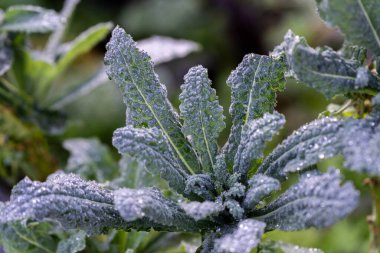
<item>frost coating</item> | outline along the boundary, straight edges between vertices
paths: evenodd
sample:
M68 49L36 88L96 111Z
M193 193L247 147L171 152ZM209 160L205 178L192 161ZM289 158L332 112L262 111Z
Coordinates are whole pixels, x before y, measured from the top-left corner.
M273 151L264 161L258 169L257 173L262 173L266 175L280 179L282 179L290 172L300 171L318 162L319 160L331 157L337 155L341 150L341 145L338 133L343 128L344 121L331 117L318 119L304 126L297 130L273 150Z
M339 29L344 34L346 39L351 43L360 45L366 47L376 54L380 54L380 21L378 11L380 8L380 2L376 0L318 0L318 9L321 16L330 25Z
M241 134L242 126L251 120L262 117L265 112L272 112L276 103L276 92L284 90L285 80L284 74L286 70L286 61L284 56L282 55L277 58L253 54L248 54L228 78L227 83L231 88L231 105L229 111L232 117L233 124L228 141L224 149L226 153L227 164L232 164L237 149L241 138Z
M300 81L324 94L328 99L338 94L344 94L354 90L366 87L380 88L378 82L374 76L368 71L358 71L357 69L361 64L355 60L346 60L338 53L327 47L314 49L309 46L304 38L294 35L290 30L285 36L284 42L274 50L274 54L277 54L282 51L286 52L287 60L290 70L291 68L290 74Z
M250 187L247 192L244 201L244 208L248 211L249 211L255 208L255 207L262 199L266 197L271 193L280 189L280 182L277 180L273 178L260 174L254 174L248 183Z
M224 210L224 206L220 204L222 203L216 202L207 201L201 202L194 201L192 202L186 203L182 203L181 206L182 208L186 213L188 215L197 221L202 220L208 218L212 218L212 217L217 215Z
M52 10L45 9L37 6L27 5L15 5L17 6L12 6L7 9L4 14L3 21L0 25L0 31L17 32L37 33L41 33L53 31L61 26L65 20L62 20L58 13Z
M231 232L224 235L220 238L216 239L214 243L214 253L248 253L258 245L264 232L265 223L252 219L246 219L239 222L236 227Z
M379 119L373 118L372 115L362 120L352 119L348 120L341 134L342 138L343 148L342 152L345 158L345 166L352 170L362 172L374 176L380 175L380 164L379 160L380 154L380 128Z
M278 229L286 231L300 230L312 227L320 228L332 225L340 219L350 213L357 205L359 194L354 188L351 183L346 183L340 186L341 177L339 171L331 168L326 174L319 174L316 172L307 172L301 176L299 182L290 188L275 201L267 206L254 212L254 218L265 222L267 225L266 229L271 230Z
M138 50L134 41L122 28L117 27L113 30L111 41L106 45L107 51L105 57L105 63L107 66L107 74L121 89L125 103L127 107L127 124L138 128L145 127L156 127L162 131L164 135L168 140L174 152L183 165L185 169L192 173L198 171L199 166L195 155L190 146L187 142L181 131L181 127L177 113L175 112L167 98L167 92L165 86L160 83L153 69L153 65L148 55L144 52Z
M201 66L197 66L190 69L184 78L185 82L181 87L182 92L179 97L181 102L180 107L180 116L183 120L183 125L182 130L185 135L190 137L196 151L201 158L203 170L212 171L215 163L215 157L218 151L217 140L220 133L225 127L223 112L223 108L219 104L218 98L215 90L211 88L211 82L208 78L207 70Z
M109 190L103 188L94 182L87 182L72 174L57 173L50 176L46 182L32 182L27 178L23 180L13 188L10 201L3 210L4 215L0 218L1 223L28 219L40 221L47 219L58 221L64 228L71 229L71 228L84 230L89 234L99 234L106 231L110 228L125 229L132 224L127 224L121 217L115 209L113 205L113 193Z
M115 192L115 205L120 214L125 220L130 222L134 221L138 221L141 223L145 223L153 227L157 230L176 231L198 231L199 228L193 219L186 215L186 213L174 202L163 197L160 191L155 188L143 188L141 189L120 189Z
M284 116L276 112L272 114L266 113L261 118L247 122L247 124L242 127L241 140L236 153L234 160L234 164L233 171L236 173L240 173L245 179L249 169L254 161L263 157L263 151L267 142L271 140L274 135L278 132L280 128L284 125L285 121Z
M145 128L141 129L135 128L131 126L117 129L114 133L113 138L113 145L118 149L119 153L128 155L134 158L144 165L148 171L154 174L158 174L168 182L170 186L180 193L183 193L185 189L185 182L188 175L181 167L175 157L166 139L160 130L156 128L146 129Z

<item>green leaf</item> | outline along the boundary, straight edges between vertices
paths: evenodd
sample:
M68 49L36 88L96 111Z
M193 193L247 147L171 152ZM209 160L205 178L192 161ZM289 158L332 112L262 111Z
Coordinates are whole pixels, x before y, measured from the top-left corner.
M153 174L147 171L145 167L141 166L138 162L131 157L124 155L119 162L119 171L120 175L112 180L111 185L119 187L136 188L149 187L161 185L161 181L159 176Z
M306 168L317 163L320 160L335 156L341 152L341 144L339 134L345 122L332 117L327 117L325 118L321 118L303 126L292 134L273 150L271 154L267 156L257 171L257 173L261 173L278 179L284 179L289 172L301 171Z
M86 245L86 240L85 242L86 237L86 233L83 231L79 231L75 233L74 233L69 237L65 240L61 240L58 245L56 252L57 253L73 253L81 251L85 249Z
M12 49L10 45L10 41L8 40L7 36L3 35L0 35L0 76L3 76L11 67L13 56Z
M184 192L186 184L186 179L189 175L182 168L176 159L174 153L171 148L161 130L156 128L148 129L141 129L129 126L115 130L113 138L113 145L118 149L119 153L128 155L137 160L145 166L147 170L154 174L159 175L168 182L171 187L180 193Z
M122 90L124 101L127 106L127 123L137 127L156 127L160 129L169 142L174 152L184 167L189 173L194 174L199 171L199 166L197 158L181 131L181 126L177 115L167 98L167 94L165 86L160 83L153 69L153 65L150 60L149 56L145 53L138 50L134 41L122 28L116 27L112 33L112 37L106 48L105 64L107 65L107 73Z
M321 228L329 226L333 224L350 213L356 207L359 198L359 194L351 183L346 183L341 185L341 177L339 171L331 168L326 174L320 174L316 171L306 172L301 176L299 182L292 186L276 200L267 206L253 212L253 217L267 224L266 230L272 230L277 229L287 231L301 230L311 227Z
M179 231L199 231L200 228L195 221L191 218L174 202L163 197L160 191L156 188L129 189L125 189L116 190L115 195L115 204L116 208L124 219L129 222L137 221L141 223L146 223L156 229L154 230Z
M113 158L110 151L107 146L103 145L99 140L94 138L92 139L77 138L75 139L71 139L65 140L63 144L64 148L70 152L70 156L67 162L65 170L68 172L74 173L81 176L83 178L90 180L95 180L98 182L102 182L111 181L119 176L119 171L118 164Z
M300 81L324 94L328 99L338 94L344 94L363 88L370 88L379 90L379 81L368 72L361 74L368 79L366 79L359 75L357 69L361 64L356 60L346 60L338 53L327 47L322 49L320 48L314 49L309 46L304 38L294 35L290 30L286 35L283 43L275 49L274 54L284 51L286 52L288 64L291 70L290 74Z
M261 118L247 122L242 128L241 135L241 140L236 153L234 160L234 165L233 170L235 173L239 173L245 180L253 162L262 158L266 142L270 141L272 138L280 129L285 123L285 119L284 116L276 112L272 114L266 113Z
M46 98L46 94L42 93L51 85L51 79L54 74L54 66L51 64L43 60L34 58L22 45L17 45L14 49L14 61L12 65L12 70L15 74L15 76L17 83L22 89L25 93L30 94L41 102Z
M344 34L346 39L350 42L358 45L365 46L375 54L380 55L380 17L379 19L380 2L376 0L318 0L318 9L322 18L328 22L331 26L336 27Z
M54 31L54 30L59 28L64 22L60 17L55 11L42 8L37 6L25 5L15 5L17 6L12 6L7 9L4 14L4 19L2 24L0 24L0 31L16 32L37 33L42 33Z
M181 87L182 92L179 97L181 102L180 109L180 116L183 120L182 132L191 139L191 141L196 151L199 155L201 159L203 169L207 171L212 171L215 163L215 157L218 151L217 140L220 133L225 127L223 109L219 104L215 89L211 89L211 82L208 77L207 70L201 66L197 66L190 69L188 73L185 76L185 82Z
M56 75L58 75L64 71L76 58L85 53L89 51L96 45L106 37L114 25L110 22L105 23L100 23L96 25L89 28L76 37L73 41L63 44L58 48L58 55L59 59L57 60L56 67Z
M247 54L239 65L231 74L226 82L231 88L231 100L230 113L232 117L232 127L228 142L224 148L226 153L227 165L231 165L241 139L242 126L255 119L262 117L264 113L273 111L276 103L276 92L284 90L285 84L285 79L284 74L286 70L286 59L282 54L278 58L253 54Z
M52 230L52 225L48 223L34 223L22 224L19 222L15 221L13 222L8 222L6 223L0 222L0 241L3 248L6 253L54 253L58 243L56 239L48 233Z
M259 252L262 253L322 253L324 252L319 249L313 248L306 248L295 245L290 244L281 242L281 241L264 240L260 242L259 248Z
M0 222L22 221L27 219L39 221L46 220L53 220L59 222L65 229L80 229L84 230L91 235L106 232L109 228L122 229L127 229L131 227L146 229L136 224L129 224L123 220L114 207L113 202L113 192L101 187L94 182L87 182L72 174L57 173L50 176L45 183L37 182L33 182L26 178L19 183L13 188L10 202L8 202L3 210L4 216L0 217Z
M365 60L367 56L367 52L366 48L359 46L348 44L347 43L343 45L343 47L337 52L345 59L350 60L355 63L358 63L358 67L363 65Z

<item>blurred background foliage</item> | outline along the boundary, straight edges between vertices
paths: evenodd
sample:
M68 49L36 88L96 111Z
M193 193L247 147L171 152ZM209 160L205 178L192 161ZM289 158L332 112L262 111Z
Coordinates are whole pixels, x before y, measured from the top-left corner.
M175 60L156 67L161 81L167 85L170 98L174 104L178 105L179 86L182 84L184 75L190 67L200 64L209 69L209 74L227 116L230 99L230 92L225 82L230 73L247 53L268 54L282 39L287 30L291 29L297 34L305 37L311 46L327 45L335 49L339 48L343 41L340 34L326 26L319 18L312 0L134 0L81 0L71 20L71 24L65 36L65 40L69 41L87 28L100 22L110 21L123 27L137 40L156 35L163 35L195 41L202 46L202 50L185 58ZM125 108L116 86L109 82L102 85L88 95L63 108L69 119L69 124L63 135L60 135L53 143L61 143L65 139L77 137L96 137L110 146L112 133L116 128L124 125L125 115ZM265 236L308 247L319 247L327 253L355 253L367 251L369 238L365 216L370 213L370 200L363 197L358 209L347 219L328 229L318 231L313 229L304 232L272 232ZM327 106L329 102L320 94L303 85L289 81L286 90L279 95L277 110L285 115L287 119L286 127L272 143L277 143L299 126L316 118ZM102 64L107 38L93 50L76 60L65 73L65 78L79 82L88 79ZM40 131L35 128L34 133L27 142L39 144L28 153L30 170L49 170L39 165L41 160L51 159L56 168L63 167L69 154L58 145L51 145L51 149L58 149L54 157L48 157L37 148L46 145L49 140L42 139ZM63 1L43 0L1 0L0 8L5 9L10 5L21 4L32 4L54 9L58 11L62 8ZM18 128L17 135L11 138L24 138L23 133L25 127L32 127L18 124L7 108L0 106L0 122L7 122L1 127ZM365 196L370 196L363 184L364 177L357 174L349 173L345 169L344 173L347 179L352 180ZM32 42L35 49L43 46L46 40L46 35L33 35ZM343 167L340 157L320 163L321 170L331 165ZM3 181L3 186L2 199L6 198L10 185ZM227 127L219 142L224 144L229 128ZM0 132L0 149L3 140ZM337 98L336 103L342 102ZM69 88L57 86L62 89Z

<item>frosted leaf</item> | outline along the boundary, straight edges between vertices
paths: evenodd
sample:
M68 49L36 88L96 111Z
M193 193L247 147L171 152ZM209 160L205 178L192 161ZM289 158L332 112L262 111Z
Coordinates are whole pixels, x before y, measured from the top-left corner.
M181 125L177 114L168 100L165 86L160 83L153 69L153 65L148 55L144 52L138 50L135 43L130 35L126 34L122 28L117 27L113 30L110 42L106 45L107 51L105 57L105 63L107 67L107 74L119 87L122 92L125 103L127 107L127 124L136 127L155 127L159 128L167 139L176 156L181 162L185 170L193 174L199 170L199 164L196 156L181 131Z
M246 178L248 172L253 162L263 157L263 151L265 147L266 142L270 141L274 135L278 132L285 122L284 116L276 112L272 114L265 113L264 116L258 119L247 122L247 124L242 127L241 140L236 153L234 160L234 164L233 171L241 174L243 178Z
M351 183L346 183L341 186L341 177L338 170L330 169L326 174L320 174L315 171L305 173L300 177L299 182L292 186L275 201L264 207L253 212L253 217L266 223L267 225L267 230L272 230L277 229L287 231L300 230L312 227L321 228L329 226L333 224L350 213L357 205L359 194L354 188Z
M180 193L183 193L185 189L185 182L188 175L182 168L177 161L173 152L165 137L160 130L156 128L148 129L145 128L141 129L130 126L125 126L127 127L117 129L114 133L113 138L113 144L118 150L120 154L125 154L139 161L147 170L153 174L159 175L168 182L171 187Z
M0 31L16 32L39 33L43 33L53 31L63 25L66 20L62 20L58 13L52 10L45 9L37 6L27 5L17 5L9 7L4 14L3 21L0 25Z
M151 224L156 230L177 231L198 231L199 229L195 221L191 218L174 202L163 197L161 193L158 189L154 188L130 189L126 189L115 190L115 204L116 208L127 222L138 221L141 223Z
M256 248L259 243L264 232L265 223L252 219L245 219L240 221L237 225L225 234L219 238L214 240L214 248L212 252L219 253L248 253L252 250Z
M342 138L343 154L345 158L345 167L352 170L362 172L372 176L380 175L380 164L379 160L380 154L380 127L379 120L370 116L364 119L351 119L347 121L344 128L341 133Z
M227 187L227 182L230 175L230 174L227 169L227 166L224 153L220 153L220 154L216 156L216 162L213 173L215 178L215 184L217 188L217 189L221 191Z
M286 61L284 55L281 55L277 58L252 54L248 54L228 78L227 83L231 88L231 105L229 110L232 117L232 123L233 123L228 141L224 149L226 153L227 165L232 165L241 137L242 126L252 120L262 117L264 113L273 111L276 103L276 92L284 90L285 80L284 74L286 70Z
M219 104L218 98L215 90L211 88L211 82L208 78L207 70L201 66L197 66L190 69L184 78L185 82L181 87L182 92L179 98L181 102L180 107L180 116L183 120L183 125L182 130L185 135L190 137L192 143L202 162L202 166L205 171L212 171L215 163L215 158L218 148L217 143L217 139L220 133L225 127L223 109Z
M249 187L249 188L246 194L243 204L244 208L248 211L250 211L255 208L255 207L263 198L267 197L271 193L280 189L280 182L277 180L273 178L260 174L256 174L252 176L252 178L248 181Z
M246 188L247 187L239 182L237 182L235 183L229 187L229 189L221 194L222 196L230 198L237 198L244 197Z
M181 206L182 208L186 213L188 215L197 221L202 220L208 218L212 218L213 216L217 216L218 214L224 210L224 206L221 203L217 202L208 201L200 202L195 201L187 203L182 203Z
M148 53L155 65L171 61L178 58L182 58L193 52L200 50L200 45L197 43L192 41L181 39L176 39L164 36L155 36L137 41L137 47L142 50Z
M335 156L341 151L341 144L338 133L342 128L345 122L332 117L325 117L314 121L303 126L292 134L273 150L271 154L263 161L257 172L279 179L283 179L289 172L301 171L323 159Z
M190 196L194 194L206 200L210 200L214 199L214 195L216 194L215 189L215 187L213 181L209 175L205 174L195 174L197 175L192 175L188 177L187 176L186 184L185 193Z
M241 206L239 202L234 199L226 199L223 204L226 209L228 210L231 215L235 220L239 220L243 218L244 213L244 209Z
M298 80L315 89L322 93L328 98L330 98L338 94L343 94L365 87L378 88L379 84L375 77L374 77L368 72L361 72L358 76L357 69L360 64L356 61L344 59L341 55L330 48L320 48L314 49L309 46L304 38L294 35L290 30L285 36L283 44L276 50L283 49L286 53L288 64L291 71L290 73Z
M98 234L106 231L111 228L120 229L126 229L133 225L127 223L123 220L115 209L113 203L113 192L104 188L93 182L89 181L85 181L73 174L56 173L48 177L47 182L33 182L26 178L20 182L13 188L10 201L3 210L4 216L0 217L0 222L5 222L18 221L28 219L39 221L47 219L57 221L66 229L80 229L84 230L89 234Z
M318 9L321 16L330 25L339 29L344 35L349 42L366 47L371 50L375 54L380 54L380 21L378 11L380 8L380 2L376 0L318 0Z

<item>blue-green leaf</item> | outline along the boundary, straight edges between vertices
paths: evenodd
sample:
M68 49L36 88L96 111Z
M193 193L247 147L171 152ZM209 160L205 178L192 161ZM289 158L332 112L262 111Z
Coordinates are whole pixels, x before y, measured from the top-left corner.
M199 170L199 164L195 154L181 131L181 125L177 114L168 100L165 86L160 83L153 69L153 65L148 55L138 50L135 43L130 35L126 34L122 28L117 27L113 30L111 39L107 46L107 51L105 57L105 63L107 66L107 74L119 87L122 90L124 101L127 107L127 123L137 127L156 127L160 129L170 144L171 147L183 166L189 173L194 174Z
M148 129L140 129L129 126L115 130L113 138L113 145L118 149L119 153L128 155L137 160L145 166L147 170L154 174L159 174L163 179L167 180L171 187L180 193L184 192L186 184L186 179L189 175L184 171L175 158L174 152L172 150L161 130L156 128Z
M265 147L266 142L270 141L274 135L278 132L285 122L284 116L276 112L272 114L266 113L261 118L247 122L247 124L242 127L241 140L239 145L235 156L234 163L233 172L241 174L243 178L246 178L248 172L253 162L263 157L263 151Z
M147 226L152 225L156 230L179 231L197 231L200 229L194 220L189 216L174 202L163 197L160 191L156 188L129 189L124 189L116 190L115 195L115 204L116 208L124 219L129 222L137 221L141 223L147 223Z
M216 192L215 191L215 187L213 181L209 175L207 174L195 174L197 175L192 175L187 178L186 183L186 187L184 192L189 196L190 196L194 194L206 200L213 200Z
M239 65L231 74L226 82L232 89L230 112L233 124L228 142L224 149L226 153L227 165L232 164L234 157L239 145L241 137L242 126L246 124L251 120L262 117L264 113L273 111L276 103L276 92L284 90L285 82L286 60L283 54L276 58L253 54L247 54Z
M127 229L132 225L125 222L114 207L113 202L113 192L104 188L93 182L83 180L73 174L56 173L50 176L46 182L33 182L26 178L19 183L13 188L11 198L9 203L7 203L2 213L4 214L0 219L0 223L25 220L26 219L41 221L46 219L57 221L65 228L70 229L80 229L84 230L89 234L98 234L106 231L110 228L123 229Z
M380 2L376 0L318 0L318 9L321 16L327 23L334 27L336 27L344 34L346 39L350 42L358 45L365 46L378 56L380 53L380 20L378 12L380 8Z
M218 148L217 143L217 139L220 133L225 127L223 112L223 108L219 105L218 98L214 89L211 88L211 82L208 78L207 70L201 66L197 66L190 69L188 73L185 76L185 83L181 86L182 92L179 97L181 102L180 109L180 116L183 120L183 125L182 130L185 135L190 137L192 143L196 151L199 155L201 159L203 169L207 171L211 171L215 163L215 158Z
M331 117L318 119L308 124L303 126L292 134L273 150L271 154L263 161L257 172L279 179L283 179L287 173L291 172L300 171L318 162L319 160L335 156L341 151L341 142L338 134L344 125L344 121Z
M265 223L252 219L244 219L239 222L236 226L229 229L219 238L215 239L214 244L214 248L212 252L219 253L249 253L256 248L259 243L264 232L265 227Z
M341 140L343 148L342 152L345 158L345 167L352 170L362 172L372 176L376 176L380 175L380 131L379 116L376 118L371 115L364 119L351 119L347 121L341 133L342 138Z
M217 216L218 214L224 210L224 206L219 202L206 201L200 202L195 201L187 203L182 203L181 205L182 209L186 212L186 214L193 218L195 221L202 220L208 218L212 218L213 216Z
M260 174L256 174L248 181L249 187L244 200L243 205L246 210L250 210L254 209L256 205L260 203L261 200L266 197L271 193L280 189L280 182L277 180L273 178Z
M62 20L60 16L55 11L42 8L37 6L25 5L15 5L17 6L12 6L7 9L4 14L4 18L2 24L0 24L0 31L18 32L37 33L43 33L53 31L63 25L64 20Z
M333 224L350 213L357 205L359 194L354 188L351 183L346 183L341 186L341 177L339 171L331 168L326 174L320 174L316 171L306 172L301 176L299 182L292 186L275 201L267 206L257 210L253 214L254 218L262 221L267 224L267 230L272 230L277 229L286 231L301 230L311 227L322 228Z
M322 93L328 98L330 98L338 94L344 94L363 88L368 87L376 89L380 87L378 80L369 72L361 72L359 76L358 75L357 69L361 64L357 61L352 59L348 60L344 59L341 55L330 48L320 48L314 49L309 46L304 38L294 35L290 30L285 36L284 42L277 48L275 50L274 55L282 51L286 52L287 59L291 74L298 80Z

